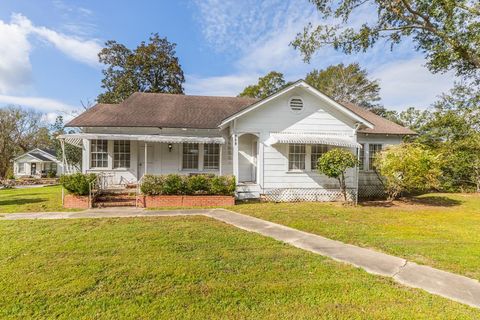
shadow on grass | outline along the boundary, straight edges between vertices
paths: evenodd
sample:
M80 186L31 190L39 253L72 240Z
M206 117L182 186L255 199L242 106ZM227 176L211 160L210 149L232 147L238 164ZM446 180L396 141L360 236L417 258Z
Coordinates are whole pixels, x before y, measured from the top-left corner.
M4 200L0 200L0 208L1 206L16 205L25 205L35 203L45 202L49 200L47 199L39 198L35 198L33 199L16 199Z
M431 206L446 207L450 207L457 206L462 204L462 201L444 196L430 196L428 197L415 197L402 199L404 202L412 204L417 204Z
M398 207L404 205L418 205L440 207L448 207L459 206L464 202L444 196L430 196L428 197L405 197L398 200L392 201L385 200L377 201L369 201L361 202L360 205L364 207L381 207L385 208L394 207Z

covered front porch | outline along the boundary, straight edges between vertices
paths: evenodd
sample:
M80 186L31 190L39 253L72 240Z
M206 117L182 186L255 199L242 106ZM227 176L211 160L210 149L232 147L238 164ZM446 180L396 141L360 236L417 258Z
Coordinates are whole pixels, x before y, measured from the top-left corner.
M109 134L78 133L59 136L64 142L78 146L83 149L82 168L83 173L100 173L107 178L109 184L122 185L136 183L146 174L160 175L171 174L201 174L232 175L231 154L227 149L230 144L223 136L157 135Z

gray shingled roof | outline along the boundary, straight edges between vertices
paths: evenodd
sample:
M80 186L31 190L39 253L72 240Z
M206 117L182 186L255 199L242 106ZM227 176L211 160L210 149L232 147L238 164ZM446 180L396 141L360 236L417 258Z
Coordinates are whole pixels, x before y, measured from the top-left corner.
M150 93L142 93L136 92L120 104L97 104L69 122L66 126L73 127L155 127L178 128L193 128L202 129L217 128L223 120L246 108L259 100L252 98L204 96L194 96L174 94ZM358 106L348 103L342 103L345 107L374 125L373 129L363 129L358 132L377 134L415 134L411 130L394 123Z
M387 134L410 135L415 134L415 132L408 128L402 126L384 118L373 113L357 105L350 103L342 102L341 104L356 114L374 125L373 129L367 128L361 129L357 132L363 133L380 134Z
M72 127L108 127L112 126L119 127L158 127L181 128L197 128L201 129L212 128L217 128L221 121L230 115L239 111L257 101L257 99L232 97L225 97L193 96L173 94L147 93L134 93L127 99L118 105L106 104L98 104L93 107L71 121L66 125Z

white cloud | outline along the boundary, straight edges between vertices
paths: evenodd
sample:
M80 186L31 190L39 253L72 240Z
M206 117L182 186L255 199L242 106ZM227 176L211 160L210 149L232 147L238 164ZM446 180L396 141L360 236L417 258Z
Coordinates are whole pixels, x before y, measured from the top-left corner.
M29 107L33 109L38 110L44 112L70 112L79 108L74 106L52 99L41 97L25 97L6 95L0 95L0 103L10 105L19 105Z
M431 105L441 93L449 90L453 85L455 78L453 73L441 74L432 74L427 68L423 66L425 62L423 58L416 58L392 62L379 66L371 76L380 80L382 100L386 107L400 110L410 106L425 108Z
M31 81L31 65L29 57L32 48L27 38L28 31L20 25L15 23L8 24L0 20L0 93L10 92L15 89L21 89Z
M13 14L10 23L0 20L0 94L10 94L23 91L30 85L32 78L32 67L30 58L33 48L31 43L29 37L34 37L52 45L66 55L73 59L91 66L98 66L97 53L102 49L97 40L79 38L75 36L70 36L42 26L36 26L26 17L20 14Z
M68 56L78 61L94 66L98 65L98 59L97 54L102 48L97 40L93 39L84 39L74 36L63 34L48 28L41 26L34 26L28 18L20 14L12 14L12 24L16 25L21 29L28 34L36 35L39 38L55 46L59 50Z

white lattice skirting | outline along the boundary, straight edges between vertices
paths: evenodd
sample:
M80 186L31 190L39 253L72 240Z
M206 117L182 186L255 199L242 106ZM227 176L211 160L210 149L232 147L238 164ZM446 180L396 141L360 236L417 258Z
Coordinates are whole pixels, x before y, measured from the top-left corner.
M278 202L291 202L310 201L314 202L317 201L322 202L339 201L343 201L343 195L341 191L337 189L330 189L308 188L297 189L293 188L279 188L275 189L268 189L264 191L264 196L267 201ZM356 189L347 189L347 201L354 201L356 194Z
M359 186L359 199L365 200L370 199L382 199L386 198L386 193L382 185L365 185L363 186Z

